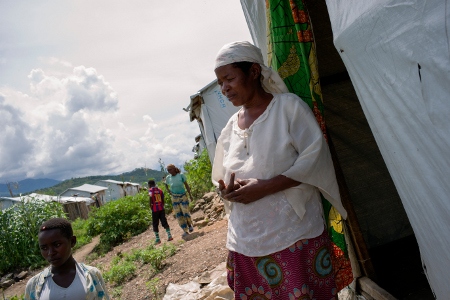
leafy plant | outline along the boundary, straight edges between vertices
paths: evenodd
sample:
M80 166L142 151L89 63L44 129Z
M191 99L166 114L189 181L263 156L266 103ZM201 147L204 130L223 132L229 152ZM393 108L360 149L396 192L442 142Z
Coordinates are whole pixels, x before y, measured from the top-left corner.
M111 295L113 298L114 299L120 299L121 293L122 295L123 286L119 285L120 286L117 286L111 289Z
M162 269L163 265L163 260L168 257L172 256L176 251L176 247L170 243L168 244L164 244L160 247L157 248L151 245L144 249L134 250L128 255L123 259L133 261L138 261L144 264L150 264L154 270L158 271Z
M110 270L104 272L104 279L107 281L112 283L116 285L120 285L125 282L129 280L135 276L136 268L135 264L133 262L127 261L122 261L118 263L111 266Z
M25 202L23 201L5 210L0 212L0 227L1 231L0 240L0 257L8 259L0 259L0 273L4 273L16 269L32 267L37 268L47 263L40 253L38 246L38 236L39 226L45 221L51 218L58 217L65 217L63 209L60 203L52 202L47 202L33 198L29 201Z
M72 226L74 234L75 237L76 235L77 241L77 242L73 250L79 249L81 247L91 242L92 241L92 237L91 236L87 234L88 228L88 222L89 221L78 218L76 220L72 222Z
M127 240L131 237L147 230L151 220L151 213L148 204L148 193L144 191L134 196L128 196L108 203L98 209L94 208L91 212L89 220L87 233L91 236L101 235L99 249L103 252L109 251L113 247Z
M156 277L147 282L146 283L147 288L151 291L152 294L154 299L157 299L158 297L158 284L160 280L160 279Z
M176 250L175 246L171 244L165 244L161 247L157 248L151 245L143 249L134 249L129 253L121 254L113 258L110 269L104 273L105 280L114 284L119 285L134 277L137 268L136 264L138 263L151 265L156 272L162 269L164 259L175 254Z
M202 197L204 193L209 192L215 190L211 180L211 176L212 168L211 163L209 159L208 153L205 149L197 159L190 160L184 164L184 168L189 186L190 186L192 195L195 200Z

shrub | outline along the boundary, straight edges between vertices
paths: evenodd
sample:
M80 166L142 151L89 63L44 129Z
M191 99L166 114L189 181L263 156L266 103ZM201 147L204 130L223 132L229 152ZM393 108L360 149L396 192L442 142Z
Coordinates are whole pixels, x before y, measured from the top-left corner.
M158 295L158 285L160 281L160 279L156 277L147 282L146 283L147 288L150 290L154 299L157 299Z
M163 265L163 260L168 257L172 256L176 251L176 247L169 243L161 245L163 246L157 248L153 245L149 245L146 249L136 249L131 252L132 253L123 258L129 261L138 261L144 264L150 264L154 270L158 271L162 269Z
M32 199L29 201L20 203L0 212L0 226L1 230L0 241L0 270L0 274L17 269L30 267L36 268L47 263L40 253L38 245L38 236L39 226L45 221L51 218L58 217L65 217L61 204L54 202L47 202L36 199Z
M156 272L163 268L163 260L168 257L172 256L176 251L176 247L171 244L165 244L161 247L157 248L151 245L143 249L135 249L130 253L121 254L113 258L110 269L104 273L105 280L116 285L120 285L134 277L137 268L135 263L150 264Z
M116 285L120 285L125 282L129 280L135 276L136 268L136 267L133 262L125 261L121 262L111 266L110 271L104 272L103 276L105 280L112 283Z
M164 206L166 214L170 214L173 210L171 195L170 194L164 183L161 181L156 185L163 191L164 195Z
M128 196L108 203L98 209L94 208L91 212L89 219L87 233L91 236L100 235L100 248L102 252L108 251L113 247L127 240L132 236L139 234L147 230L151 220L151 213L148 204L148 193L144 191L134 196Z
M194 199L198 199L202 197L204 193L209 192L214 190L214 187L212 183L211 176L212 168L211 163L209 159L208 153L205 149L197 159L193 159L189 161L184 164L184 168L189 186L190 186L192 195Z
M88 228L88 222L89 221L78 218L76 220L72 222L72 226L74 234L75 237L76 235L77 241L77 242L73 250L79 249L81 247L91 242L92 241L92 237L91 236L87 234Z

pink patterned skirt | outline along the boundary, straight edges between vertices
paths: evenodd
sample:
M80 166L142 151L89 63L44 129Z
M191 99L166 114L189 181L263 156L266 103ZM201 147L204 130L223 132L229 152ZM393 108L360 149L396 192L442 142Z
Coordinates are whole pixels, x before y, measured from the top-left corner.
M326 230L321 235L315 238L300 240L291 246L281 251L262 257L249 257L229 250L227 264L228 284L234 292L236 300L283 300L306 299L327 300L338 299L336 286L330 256L330 240Z

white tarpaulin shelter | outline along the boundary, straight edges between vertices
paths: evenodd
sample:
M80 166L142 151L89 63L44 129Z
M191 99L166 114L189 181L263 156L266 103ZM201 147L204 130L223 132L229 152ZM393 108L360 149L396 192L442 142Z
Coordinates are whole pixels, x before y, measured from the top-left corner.
M386 0L364 1L353 0L341 1L326 0L332 28L335 47L339 52L353 83L360 102L384 160L397 189L415 234L422 257L424 272L437 299L448 299L450 292L449 280L450 276L450 198L450 124L447 120L450 115L450 21L450 2L445 0L425 0L392 1ZM255 44L264 50L266 46L266 34L265 1L240 0Z
M195 94L191 96L191 104L184 110L189 110L190 117L190 121L197 119L200 129L202 135L207 148L211 163L214 159L216 142L222 130L225 126L231 115L233 115L239 108L232 105L222 93L221 94L220 88L215 79L214 81L209 84Z

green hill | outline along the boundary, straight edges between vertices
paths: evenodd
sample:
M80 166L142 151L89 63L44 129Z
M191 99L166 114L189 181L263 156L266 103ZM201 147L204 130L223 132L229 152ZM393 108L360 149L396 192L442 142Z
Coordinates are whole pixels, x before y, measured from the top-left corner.
M34 191L35 193L51 195L57 195L65 191L66 189L75 187L80 186L84 184L93 184L100 180L110 179L125 182L131 182L138 183L142 185L152 178L156 181L160 181L164 174L160 171L142 168L136 168L135 170L118 175L103 175L82 177L65 180L60 183L48 188L43 189Z

